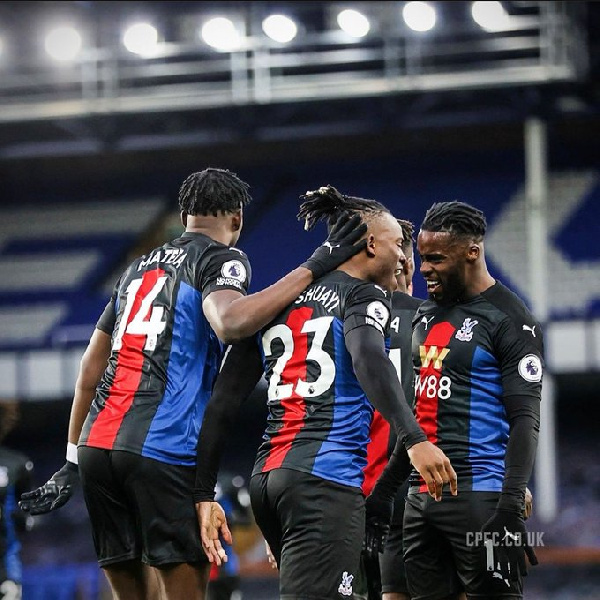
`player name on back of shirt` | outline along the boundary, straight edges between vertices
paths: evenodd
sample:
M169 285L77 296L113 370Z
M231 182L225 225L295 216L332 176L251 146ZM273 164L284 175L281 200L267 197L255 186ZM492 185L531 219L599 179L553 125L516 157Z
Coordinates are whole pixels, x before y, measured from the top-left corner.
M146 258L140 261L137 268L138 272L154 263L172 264L177 268L181 266L187 256L187 252L185 250L178 248L160 248L155 250Z
M295 304L299 304L311 301L320 302L327 311L330 312L339 306L340 302L340 298L338 294L327 286L325 285L318 285L310 287L295 300Z

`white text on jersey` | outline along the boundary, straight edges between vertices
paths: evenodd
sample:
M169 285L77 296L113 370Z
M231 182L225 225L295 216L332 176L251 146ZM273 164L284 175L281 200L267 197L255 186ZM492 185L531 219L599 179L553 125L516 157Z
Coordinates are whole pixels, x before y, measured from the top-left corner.
M295 304L299 304L304 302L313 301L320 302L329 313L340 305L340 300L339 296L337 293L323 285L316 285L318 286L311 287L302 294L296 299Z
M177 268L181 266L187 255L187 253L183 249L173 248L159 248L152 252L152 254L147 258L139 263L137 270L139 271L154 263L172 264Z

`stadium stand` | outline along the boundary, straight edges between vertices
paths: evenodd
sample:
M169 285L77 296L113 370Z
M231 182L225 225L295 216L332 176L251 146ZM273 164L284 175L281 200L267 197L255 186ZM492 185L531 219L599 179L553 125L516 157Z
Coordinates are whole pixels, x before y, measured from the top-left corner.
M22 432L13 445L34 452L37 481L45 481L62 461L70 394L82 348L111 289L113 280L128 255L143 253L160 239L174 237L182 231L177 213L158 199L142 204L114 202L73 207L45 207L33 226L26 225L34 216L25 208L14 209L14 216L1 224L0 268L8 264L6 281L0 284L0 341L12 351L0 352L0 394L8 396L11 389L20 389L27 401L29 432ZM239 174L251 183L254 201L247 209L240 247L249 254L254 268L252 290L264 288L307 257L313 245L322 239L324 228L306 233L295 219L301 193L313 187L330 183L345 192L376 198L418 223L428 205L437 199L460 198L482 207L488 215L491 237L488 247L494 272L506 282L527 282L523 271L522 216L519 210L521 177L514 167L517 159L509 157L498 166L489 156L455 156L452 162L440 165L432 179L429 166L406 160L306 163ZM575 427L566 428L559 439L560 513L553 523L543 523L534 515L530 530L544 532L544 545L539 552L542 564L532 571L527 583L527 600L559 600L600 597L598 575L600 536L597 520L599 472L594 466L595 444L593 431L582 432ZM98 600L105 589L104 577L95 564L89 525L80 493L62 510L40 518L24 544L26 598L37 600ZM568 264L588 263L593 273L582 270L567 282L572 296L563 293L560 314L576 315L579 321L557 321L558 335L549 335L549 358L565 372L576 372L596 355L579 342L579 322L582 336L590 334L585 321L596 317L589 303L569 306L567 300L590 285L590 296L596 299L595 254L589 250L589 233L581 241L563 231L577 232L583 218L599 234L588 213L599 192L596 174L555 171L552 179L569 186L573 195L555 208L555 244ZM261 396L240 415L246 434L233 441L224 464L229 470L247 478L264 423L265 403ZM261 559L241 556L242 589L248 598L267 600L278 597L274 574ZM573 398L572 383L559 385L558 420L564 429L568 414L587 414L588 429L597 421L592 407L593 392ZM40 272L39 286L18 267L28 260ZM54 281L49 274L56 264L70 265L70 279L60 273ZM416 274L417 295L423 296L422 282ZM565 211L565 202L572 202L570 212ZM56 227L43 227L44 223L57 223ZM572 349L582 347L582 357ZM38 592L43 580L45 593Z
M48 346L54 343L84 342L89 336L90 328L106 300L106 294L99 287L122 258L163 212L163 199L150 198L144 200L89 202L79 205L67 204L37 207L22 207L5 210L0 225L0 349L23 349Z

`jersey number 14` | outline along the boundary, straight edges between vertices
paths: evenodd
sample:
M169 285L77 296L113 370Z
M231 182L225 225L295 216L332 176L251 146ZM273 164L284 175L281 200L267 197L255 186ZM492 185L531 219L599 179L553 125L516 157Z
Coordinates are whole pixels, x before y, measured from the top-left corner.
M158 337L165 329L167 323L163 319L164 307L151 306L166 283L167 277L161 276L146 295L138 299L138 294L143 282L142 278L132 280L126 288L126 302L124 310L121 316L120 323L112 345L113 350L117 351L121 349L124 335L146 336L144 350L151 351L155 349ZM131 314L137 299L141 301L135 313Z

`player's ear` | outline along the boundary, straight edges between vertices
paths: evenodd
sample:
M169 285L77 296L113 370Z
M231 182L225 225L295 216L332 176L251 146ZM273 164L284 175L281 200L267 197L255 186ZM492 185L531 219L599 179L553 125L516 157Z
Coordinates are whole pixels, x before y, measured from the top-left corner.
M376 245L375 240L375 236L372 234L368 234L366 238L367 242L366 251L368 256L370 257L374 257L376 253L375 249Z
M187 212L186 214L183 210L180 214L180 216L181 222L184 228L187 227Z
M479 258L481 254L481 248L479 244L475 243L470 243L467 248L466 260L471 263L475 262Z
M241 209L232 214L232 229L233 231L237 231L241 230L243 223L243 218Z

